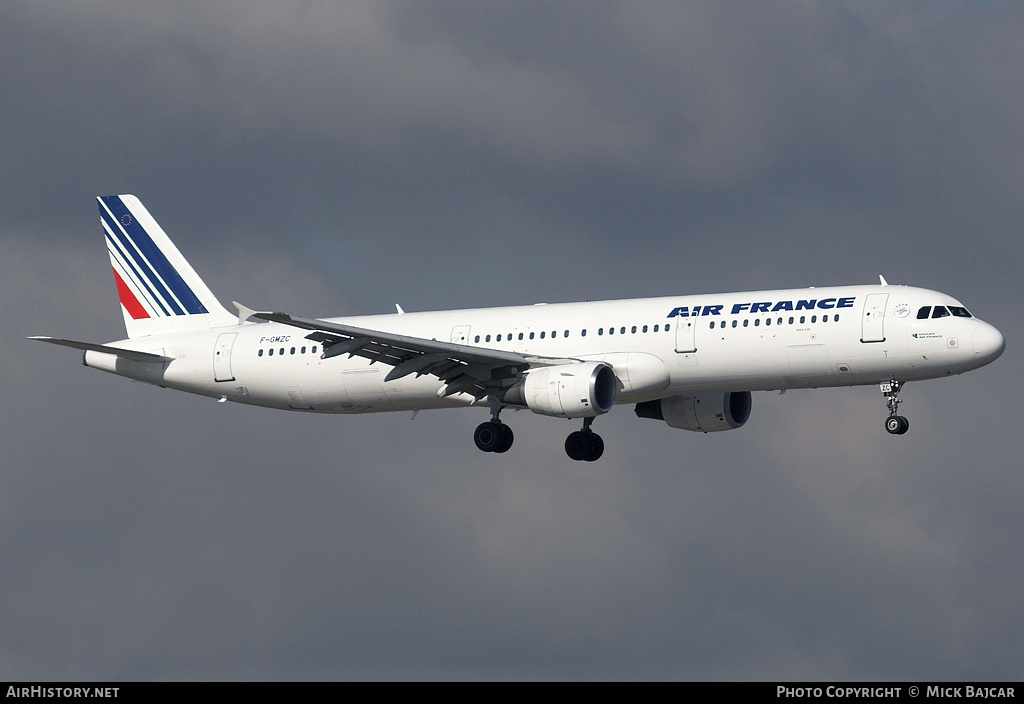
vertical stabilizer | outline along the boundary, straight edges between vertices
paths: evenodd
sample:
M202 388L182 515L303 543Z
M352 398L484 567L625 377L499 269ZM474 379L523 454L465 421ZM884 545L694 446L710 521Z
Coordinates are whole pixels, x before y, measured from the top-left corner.
M98 196L101 225L104 231L129 339L157 333L194 330L235 324L236 318L223 307L138 199L134 195Z

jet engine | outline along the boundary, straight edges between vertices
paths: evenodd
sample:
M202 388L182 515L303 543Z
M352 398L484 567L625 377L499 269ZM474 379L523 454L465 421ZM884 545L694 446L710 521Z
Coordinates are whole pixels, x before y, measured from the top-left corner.
M746 391L715 394L680 395L636 404L635 411L638 417L664 420L670 427L705 433L739 428L748 420L751 409L751 392Z
M583 362L583 363L534 368L527 373L524 379L507 390L502 398L505 403L523 406L538 414L566 418L594 417L608 412L614 404L617 390L617 380L610 366L601 362Z

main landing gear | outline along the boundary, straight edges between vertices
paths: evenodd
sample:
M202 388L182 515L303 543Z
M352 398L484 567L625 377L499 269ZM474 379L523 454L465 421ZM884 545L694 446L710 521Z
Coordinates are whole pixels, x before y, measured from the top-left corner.
M569 434L565 442L565 451L570 458L577 461L595 461L602 456L604 449L604 443L601 437L592 431L590 427L594 418L585 418L583 429Z
M496 417L492 420L481 424L474 431L474 441L479 449L486 452L504 453L510 449L514 440L513 430Z
M479 449L485 452L505 453L510 449L514 440L513 430L499 420L500 407L488 422L481 423L474 432L474 442ZM604 443L601 437L591 430L592 418L585 418L582 430L570 433L565 442L565 451L570 458L577 461L595 461L601 457L604 451Z
M885 430L891 434L898 435L905 434L909 428L909 422L905 417L898 415L898 408L900 401L898 397L903 385L894 376L890 382L881 385L881 389L887 400L886 404L889 411L889 415L885 421Z

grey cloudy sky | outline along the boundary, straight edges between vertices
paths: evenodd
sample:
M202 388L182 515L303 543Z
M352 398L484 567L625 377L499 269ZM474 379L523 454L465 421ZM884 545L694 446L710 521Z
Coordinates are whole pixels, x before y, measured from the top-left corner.
M1021 679L1023 615L1020 324L1024 164L1024 6L1009 2L695 2L39 3L0 4L0 243L0 389L4 418L0 433L0 679L357 678ZM36 333L103 342L124 334L96 211L96 194L138 194L221 299L314 316L527 303L870 282L878 279L946 291L1004 331L1008 350L995 364L965 376L907 386L908 436L887 436L883 398L875 387L755 395L751 421L737 432L697 436L638 418L625 406L597 421L608 450L598 465L573 463L560 446L577 423L512 413L517 445L506 456L479 453L470 437L484 410L324 418L219 404L82 369L76 354L23 340Z

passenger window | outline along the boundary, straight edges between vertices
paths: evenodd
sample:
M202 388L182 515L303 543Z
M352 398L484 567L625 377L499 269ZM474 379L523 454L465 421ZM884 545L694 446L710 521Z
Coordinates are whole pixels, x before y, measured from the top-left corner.
M744 327L748 327L749 325L749 319L744 319L743 324Z
M529 335L529 339L532 340L535 338L535 334L536 333L532 332Z
M279 354L283 356L285 353L285 349L280 347Z
M587 333L587 331L588 330L584 329L582 330L581 331L581 337L585 337Z
M546 335L546 333L545 331L541 331L540 335L540 339L545 339Z
M480 342L480 336L478 335L476 335L474 339L475 344Z
M738 323L738 321L734 319L732 322L732 327L735 328L737 327Z
M937 318L946 317L950 315L949 311L943 306L936 306L933 311L932 316L933 319Z
M653 333L654 331L655 333L659 331L659 325L655 325L653 329Z
M268 356L273 356L274 352L274 351L271 347L268 351Z
M569 337L569 330L565 330L563 336L564 337L566 338Z
M805 323L806 319L806 316L800 316L799 321L801 324Z
M666 332L670 330L670 324L665 324L664 329Z
M834 322L839 322L839 314L835 314L834 317Z
M925 306L920 308L917 314L917 319L927 319L929 316L931 310L931 306Z
M794 317L790 316L787 323L791 325L794 324Z
M635 334L637 332L637 328L634 324L631 329L631 333Z
M648 331L648 326L646 325L645 324L642 328L642 332L645 333L649 332Z
M811 318L811 323L813 323L817 322L817 316L815 315L814 314Z
M771 318L766 318L765 320L765 324L766 326L770 326L772 322Z
M305 354L306 352L306 347L304 346L300 349L301 354Z
M496 337L496 341L499 342L503 341L502 340L502 334L498 334Z
M296 353L296 349L297 348L293 347L291 348L290 349L290 354L293 355Z
M264 350L262 349L261 348L258 352L258 357L262 357L264 354Z
M599 336L602 336L604 333L603 328L599 328L598 333Z
M317 346L313 346L310 351L314 354L318 353L317 352Z
M490 342L491 340L491 336L489 333L487 336L486 334L485 340L486 342Z
M715 327L715 323L716 322L712 321L710 323L710 329L714 329Z
M760 326L760 319L755 319L754 321L754 325L755 327Z

